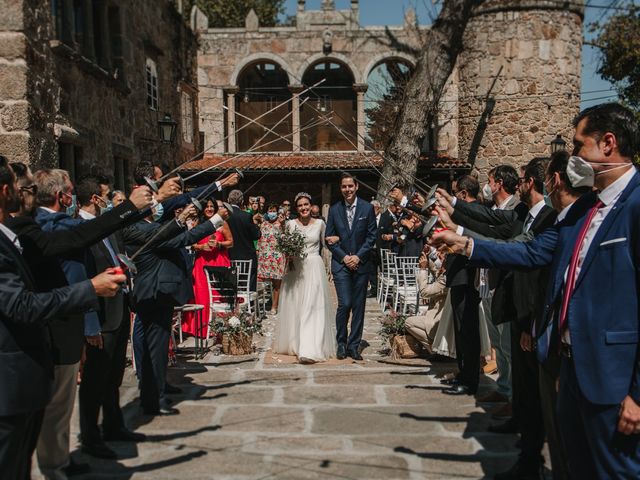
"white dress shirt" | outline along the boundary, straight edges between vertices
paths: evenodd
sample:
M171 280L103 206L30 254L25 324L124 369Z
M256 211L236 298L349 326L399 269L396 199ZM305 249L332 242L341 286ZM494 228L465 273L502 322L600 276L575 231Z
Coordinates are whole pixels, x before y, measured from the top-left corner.
M590 224L581 247L576 268L575 277L578 278L582 265L592 243L600 227L608 214L614 209L616 204L622 193L628 185L636 172L636 168L632 167L627 172L610 185L597 194L599 199L604 205L597 210ZM571 344L569 328L567 323L567 329L563 335L563 341L568 344ZM564 277L566 283L569 266L567 266Z
M0 223L0 232L4 234L14 246L18 249L21 254L22 252L22 247L20 243L16 234L2 223Z
M545 201L541 200L533 206L531 208L528 213L523 230L525 233L529 231L536 218L542 209L545 205Z

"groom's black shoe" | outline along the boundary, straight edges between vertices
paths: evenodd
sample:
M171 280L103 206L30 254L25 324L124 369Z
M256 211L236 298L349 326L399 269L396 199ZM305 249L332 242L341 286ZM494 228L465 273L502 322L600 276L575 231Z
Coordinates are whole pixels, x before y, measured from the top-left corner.
M346 345L341 343L339 344L338 344L336 356L338 360L346 359L347 355Z
M363 358L357 349L350 349L348 355L354 360L359 361L363 360Z

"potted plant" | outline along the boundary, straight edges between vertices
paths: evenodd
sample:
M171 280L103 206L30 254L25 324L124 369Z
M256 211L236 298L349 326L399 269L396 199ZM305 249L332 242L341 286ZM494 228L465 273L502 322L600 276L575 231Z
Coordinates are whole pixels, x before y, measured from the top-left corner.
M385 343L389 344L391 357L395 359L404 358L415 358L419 356L422 349L419 343L410 335L406 335L405 324L407 316L394 311L392 311L381 318L381 327L378 333Z
M224 354L231 355L244 355L251 354L253 350L252 342L254 333L260 333L261 329L260 323L255 320L255 316L245 311L236 310L229 312L224 312L217 315L212 322L211 328L218 336L222 338L222 350Z

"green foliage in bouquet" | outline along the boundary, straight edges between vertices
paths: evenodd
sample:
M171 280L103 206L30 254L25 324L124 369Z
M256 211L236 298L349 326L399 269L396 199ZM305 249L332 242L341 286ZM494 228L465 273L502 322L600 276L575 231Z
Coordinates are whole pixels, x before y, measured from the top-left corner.
M306 257L306 253L304 252L305 246L305 239L302 233L297 228L292 231L286 229L277 239L277 249L285 256L289 258L300 258L302 259Z
M232 334L244 333L248 334L261 333L262 326L260 322L256 321L255 316L245 311L236 310L232 312L226 312L217 314L211 322L211 330L217 334Z
M381 327L378 333L385 343L389 343L391 338L398 335L405 335L405 323L407 316L394 311L392 311L381 318Z

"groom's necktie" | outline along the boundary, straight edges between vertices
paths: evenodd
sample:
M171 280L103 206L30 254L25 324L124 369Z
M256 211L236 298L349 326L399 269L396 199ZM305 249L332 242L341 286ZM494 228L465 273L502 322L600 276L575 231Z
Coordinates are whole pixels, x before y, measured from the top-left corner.
M351 205L347 205L347 217L349 229L351 230L355 214L355 205L353 204Z

